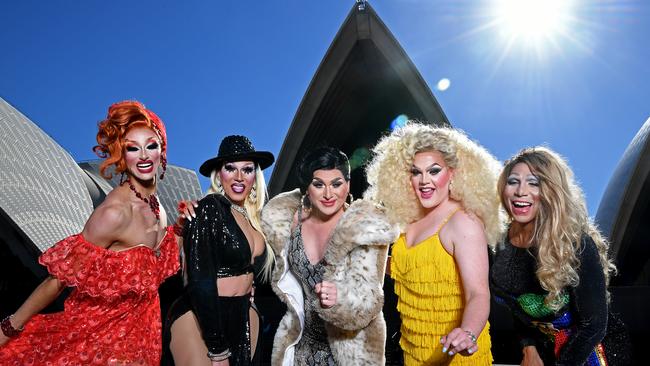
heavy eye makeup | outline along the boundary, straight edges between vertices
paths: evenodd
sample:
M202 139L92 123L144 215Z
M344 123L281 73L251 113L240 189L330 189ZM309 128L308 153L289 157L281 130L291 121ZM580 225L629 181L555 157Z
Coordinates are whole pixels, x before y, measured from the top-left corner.
M520 183L520 180L518 176L509 176L507 180L507 185L516 185Z
M253 174L255 171L255 166L253 165L250 165L246 166L241 169L244 174ZM237 170L237 169L234 164L228 164L228 163L224 165L224 169L228 172L231 173Z
M539 185L539 180L536 176L532 175L525 177L525 179L526 183L532 186L538 187ZM507 180L507 185L517 185L521 183L519 176L510 176Z
M325 186L325 182L319 179L313 179L311 183L311 185L315 187L316 188L321 188ZM341 178L337 178L330 182L330 185L334 188L338 188L343 185L343 181Z
M434 165L426 169L427 173L431 175L436 175L441 172L443 168L439 165L438 164L434 164ZM412 176L417 176L423 172L418 168L414 166L413 166L410 171Z
M529 185L537 187L539 186L539 180L536 176L532 175L526 178L526 181Z
M144 147L148 150L155 150L159 148L159 144L158 142L154 140ZM127 145L126 147L126 151L131 152L135 152L140 150L140 147L133 143L130 144L132 145Z

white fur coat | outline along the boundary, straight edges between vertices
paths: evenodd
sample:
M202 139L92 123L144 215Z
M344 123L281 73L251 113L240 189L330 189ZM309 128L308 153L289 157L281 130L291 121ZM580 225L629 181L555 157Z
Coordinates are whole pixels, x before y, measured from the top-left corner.
M356 200L346 211L335 228L324 255L327 264L323 279L335 283L337 290L337 304L330 308L317 307L319 315L324 321L333 355L338 365L383 365L385 361L384 351L385 347L386 329L382 311L383 303L383 281L388 247L398 236L397 228L390 224L382 209L368 201ZM268 241L273 248L276 256L276 266L273 274L272 285L274 291L287 306L288 310L281 321L274 339L272 365L284 365L292 363L294 347L302 333L303 315L303 296L296 279L286 267L286 246L289 241L292 221L295 213L300 207L300 192L296 190L278 195L265 206L262 213L262 227ZM286 291L286 279L290 280L292 290Z

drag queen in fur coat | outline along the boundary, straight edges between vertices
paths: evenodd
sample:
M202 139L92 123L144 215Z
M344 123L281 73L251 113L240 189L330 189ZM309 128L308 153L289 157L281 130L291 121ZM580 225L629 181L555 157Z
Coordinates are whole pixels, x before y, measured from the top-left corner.
M389 222L381 208L368 201L358 200L349 205L343 203L349 192L349 167L346 156L336 149L321 148L307 156L300 169L309 182L303 185L304 196L297 190L280 194L269 202L262 212L262 226L268 241L276 254L276 264L272 281L273 290L288 307L275 335L272 360L273 365L321 364L332 365L383 365L385 361L384 351L386 335L385 323L381 309L383 305L383 281L388 247L396 238L399 232ZM310 246L309 233L326 231L310 229L308 220L313 217L312 225L333 225L328 236L321 235L320 247L318 237L312 238ZM299 258L307 259L314 248L319 247L322 255L315 265L310 262L296 262ZM316 281L305 281L306 268L321 266ZM334 202L342 198L341 208L321 204ZM328 223L329 215L338 215L333 223ZM311 204L311 208L305 211L304 206ZM319 336L322 344L318 345Z

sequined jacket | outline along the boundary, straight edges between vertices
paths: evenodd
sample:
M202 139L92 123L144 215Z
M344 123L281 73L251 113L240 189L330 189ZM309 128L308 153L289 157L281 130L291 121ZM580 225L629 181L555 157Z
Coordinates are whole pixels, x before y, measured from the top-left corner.
M316 307L320 316L324 321L332 354L339 365L381 365L385 363L384 353L386 334L386 327L382 312L383 300L383 283L388 246L397 238L398 230L390 223L381 209L370 202L359 200L351 204L339 221L335 228L324 255L326 265L323 280L335 283L337 290L337 304L330 308ZM304 297L299 282L288 268L287 259L287 250L293 218L300 205L300 192L296 190L278 195L269 202L262 212L262 227L269 243L276 254L276 265L272 280L272 288L289 309L281 321L274 339L272 365L294 365L294 349L301 336L304 323Z
M200 200L196 209L197 217L193 220L187 222L184 229L184 250L186 265L185 269L187 278L186 292L191 304L192 309L198 320L203 339L209 351L213 353L220 353L229 348L229 341L224 334L222 325L220 321L220 300L216 282L218 278L236 276L256 271L263 264L258 260L266 257L264 255L257 257L254 265L251 264L251 249L245 235L237 224L230 209L231 204L224 196L217 194L211 194Z

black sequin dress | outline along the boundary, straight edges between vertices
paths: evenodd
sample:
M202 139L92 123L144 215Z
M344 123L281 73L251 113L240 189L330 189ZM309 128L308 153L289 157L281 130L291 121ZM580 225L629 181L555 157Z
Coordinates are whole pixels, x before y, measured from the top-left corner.
M291 271L301 284L304 295L305 322L303 330L302 336L295 348L295 365L307 365L311 366L322 365L336 365L329 344L323 320L318 315L314 308L319 305L319 300L314 288L316 284L322 282L322 278L324 270L322 261L314 265L310 263L305 253L301 230L300 217L298 225L292 234L290 240L287 260Z

